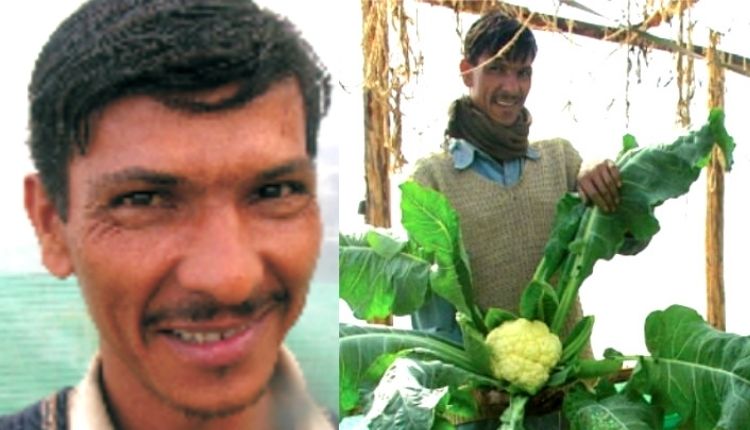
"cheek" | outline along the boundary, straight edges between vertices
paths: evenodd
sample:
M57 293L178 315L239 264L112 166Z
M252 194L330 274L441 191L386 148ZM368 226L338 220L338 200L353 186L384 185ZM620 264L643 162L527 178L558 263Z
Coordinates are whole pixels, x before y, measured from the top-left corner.
M273 273L273 277L278 280L291 296L290 307L284 321L284 331L288 330L294 324L304 308L312 277L320 251L320 246L322 238L322 230L319 218L316 216L277 228L271 236L273 241L272 250L267 256L267 268Z
M111 333L118 333L118 338L124 333L138 330L141 314L160 279L169 254L168 249L176 247L169 239L169 235L143 231L135 232L122 230L106 223L93 223L83 230L74 253L75 272L92 316L105 337L111 337Z
M131 273L131 277L125 277L124 273L111 265L101 264L97 261L89 261L86 270L79 275L79 282L90 314L96 326L103 347L116 350L121 354L128 356L132 353L132 346L140 343L139 324L142 305L145 299L139 296L138 285L142 285L138 279L133 279L132 275L139 273Z
M490 103L490 101L497 89L498 83L494 80L489 77L485 77L478 81L477 90L478 88L479 95L483 98L486 103Z
M81 239L76 254L79 261L77 267L81 268L80 276L92 275L97 277L108 278L116 284L123 283L130 279L147 279L152 276L157 276L157 268L163 265L170 254L169 249L179 249L181 245L174 240L180 236L163 229L128 230L119 228L109 223L98 222L92 224L80 235ZM132 282L136 285L141 285L142 281L138 283ZM127 291L133 290L126 287Z
M521 84L522 91L524 98L529 94L531 87L531 80Z
M269 262L277 277L281 279L283 283L292 287L301 288L300 284L307 286L314 270L319 255L322 236L322 227L319 213L317 207L312 207L303 214L295 219L268 225L263 235L268 242L269 249L271 249Z

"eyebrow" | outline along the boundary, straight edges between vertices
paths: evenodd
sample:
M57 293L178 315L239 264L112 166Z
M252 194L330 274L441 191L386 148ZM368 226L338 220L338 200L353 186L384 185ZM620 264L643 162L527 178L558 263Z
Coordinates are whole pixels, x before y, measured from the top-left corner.
M91 194L95 195L101 190L122 184L136 182L155 186L168 187L173 187L189 182L186 178L181 176L142 167L135 166L102 175L92 181ZM301 157L270 168L261 172L252 179L258 181L266 181L275 179L293 173L301 171L314 170L315 164L311 158L307 157Z
M162 186L174 186L184 181L178 176L141 167L129 167L118 171L107 173L98 177L93 180L93 189L101 189L108 186L131 182L140 182Z
M184 181L178 176L137 166L129 167L113 172L109 172L92 179L86 193L90 201L95 201L105 193L108 188L115 187L119 185L136 182L162 187L173 187Z
M501 57L495 59L488 62L487 65L499 65L508 67L513 66L520 62L516 61L509 60L506 58ZM530 68L533 66L529 65L525 65L521 67L519 68Z
M315 164L311 158L307 157L295 159L262 172L256 178L262 181L272 180L282 176L300 171L314 170Z

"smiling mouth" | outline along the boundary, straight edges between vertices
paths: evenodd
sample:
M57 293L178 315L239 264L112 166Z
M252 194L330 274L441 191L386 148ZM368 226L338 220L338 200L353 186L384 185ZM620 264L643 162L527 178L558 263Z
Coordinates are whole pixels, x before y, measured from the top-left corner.
M186 343L199 344L211 343L229 339L249 328L252 322L248 322L238 327L231 328L224 331L204 331L182 330L165 330L161 333L175 337Z
M157 332L187 344L202 345L230 340L244 333L275 309L285 303L283 299L272 297L251 310L249 306L245 315L241 317L230 317L229 320L220 316L215 320L177 322L171 323L172 327L167 327L157 330Z
M242 318L225 314L221 314L212 319L198 322L186 321L175 322L157 331L157 336L153 338L153 344L157 351L164 351L160 348L166 348L168 356L176 358L181 364L188 364L191 368L214 369L237 365L257 353L258 347L265 345L277 330L275 315L283 309L278 303L267 303L258 308L251 314Z
M503 91L498 91L493 93L490 102L494 104L505 107L513 107L522 104L523 98L521 94Z
M513 107L517 105L519 100L515 99L508 98L502 97L493 97L492 102L494 104L504 107Z

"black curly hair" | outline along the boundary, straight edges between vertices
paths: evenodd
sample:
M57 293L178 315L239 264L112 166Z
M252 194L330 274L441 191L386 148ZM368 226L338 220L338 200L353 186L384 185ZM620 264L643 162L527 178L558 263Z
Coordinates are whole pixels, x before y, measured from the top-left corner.
M522 61L528 59L534 59L537 52L537 47L535 39L530 29L511 17L498 10L493 10L483 15L472 24L464 39L464 57L472 64L476 65L483 54L494 55L515 38L517 32L521 32L514 43L505 54L505 58L514 61Z
M330 104L330 76L310 46L288 20L247 0L91 0L83 5L60 25L47 42L37 60L29 89L30 112L29 143L33 160L46 192L52 199L61 218L66 221L68 197L67 181L68 165L73 155L85 155L89 142L90 122L93 115L115 100L130 95L149 95L172 108L198 113L237 108L264 93L271 85L288 77L294 77L300 85L306 114L306 149L311 158L316 154L318 128ZM195 96L198 92L213 89L235 83L237 90L224 99L207 102Z

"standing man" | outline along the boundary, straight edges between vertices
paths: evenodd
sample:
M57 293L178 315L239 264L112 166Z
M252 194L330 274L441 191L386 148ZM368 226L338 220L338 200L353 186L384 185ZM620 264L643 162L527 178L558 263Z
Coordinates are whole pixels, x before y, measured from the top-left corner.
M163 429L330 429L332 425L306 392L298 364L281 342L303 309L321 243L321 221L317 202L314 161L319 123L329 107L330 78L311 48L288 21L246 0L92 0L82 6L55 31L39 56L30 85L30 148L37 171L25 179L25 206L39 240L43 265L56 277L76 276L99 335L100 349L83 380L75 388L66 388L17 414L0 419L0 429Z
M553 224L557 201L568 191L578 191L586 201L592 202L605 211L613 211L618 203L619 173L613 162L606 161L581 170L581 157L568 141L560 139L529 143L528 136L532 116L524 104L531 87L532 65L538 49L532 32L516 20L494 10L482 16L471 26L464 40L464 57L460 63L461 76L470 93L451 104L446 134L448 151L420 160L414 175L415 180L444 194L458 212L464 243L470 260L477 304L483 308L496 307L516 311L524 287L532 277L541 258ZM412 318L414 328L433 332L460 343L462 335L455 318L455 307L433 294ZM565 428L560 412L539 417L529 417L526 422L529 429L542 430ZM484 421L465 424L459 427L466 430L493 429L497 427L497 416ZM568 331L582 314L578 303L568 322ZM492 402L492 396L479 396L480 403Z
M449 151L420 161L414 176L417 181L445 194L459 214L464 242L470 259L477 303L483 308L494 307L516 310L523 289L531 278L541 257L553 223L557 201L568 191L579 191L583 198L606 211L614 210L618 202L619 173L613 162L607 161L581 170L581 158L569 142L559 139L529 143L528 136L532 116L524 104L531 87L533 62L538 51L532 32L516 20L494 10L482 16L470 28L464 40L464 57L460 63L461 76L470 93L452 103L446 132ZM433 295L412 319L415 327L435 332L457 341L462 338L455 318L455 309L445 300Z

